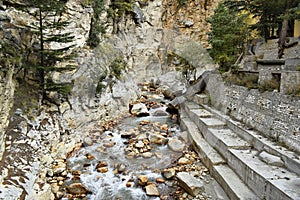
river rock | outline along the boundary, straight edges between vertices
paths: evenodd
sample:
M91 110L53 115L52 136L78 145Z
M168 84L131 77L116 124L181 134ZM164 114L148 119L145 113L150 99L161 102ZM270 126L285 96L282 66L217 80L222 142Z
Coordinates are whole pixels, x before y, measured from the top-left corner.
M98 170L97 171L101 173L105 173L108 172L108 167L100 167L96 169Z
M170 179L174 177L176 173L175 169L171 168L167 169L165 169L162 171L162 175L167 179Z
M157 134L151 134L150 133L149 138L150 143L161 145L166 144L168 141L168 139L161 135Z
M154 155L150 152L144 152L143 154L142 152L142 157L145 158L150 158Z
M109 166L108 165L108 163L104 161L99 161L97 165L96 164L96 168L105 167Z
M85 137L83 143L84 146L91 146L93 144L93 140L89 137Z
M178 162L179 165L184 165L191 164L191 161L188 159L184 157L183 157L179 159Z
M161 110L156 110L153 114L153 116L167 116L170 114L166 112L167 111Z
M146 145L141 141L138 141L135 145L136 148L142 148Z
M198 180L194 177L188 173L186 172L178 172L176 176L181 187L190 194L190 195L195 196L204 191L204 187L203 183L199 180Z
M184 150L185 144L181 141L177 139L174 138L174 139L169 140L168 143L168 147L173 151L178 152L182 152Z
M160 196L160 194L155 184L154 183L150 183L152 184L149 184L145 187L146 193L148 196Z
M118 164L117 167L118 172L120 173L125 171L126 170L126 166L123 164Z
M148 181L148 177L145 175L139 175L138 178L138 184L142 186L146 185Z
M145 104L141 103L136 103L138 104L134 104L131 109L130 112L132 114L136 116L149 116L149 112Z
M86 187L81 183L74 183L69 186L67 186L67 189L70 194L75 195L80 195L90 193L89 189Z

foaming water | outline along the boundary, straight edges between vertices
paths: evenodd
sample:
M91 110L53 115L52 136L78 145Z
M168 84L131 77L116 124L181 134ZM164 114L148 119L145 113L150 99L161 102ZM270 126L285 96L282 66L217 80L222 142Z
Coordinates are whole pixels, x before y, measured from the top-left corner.
M68 160L68 166L72 171L77 170L81 172L80 181L91 192L86 197L87 199L96 200L155 200L160 198L147 196L143 188L138 184L137 175L146 175L148 178L148 182L155 182L157 177L161 177L160 170L166 168L181 155L181 153L177 153L169 149L167 145L159 145L151 144L151 153L154 155L149 158L145 158L141 156L128 157L124 150L128 144L128 138L121 138L121 133L138 127L141 122L147 120L151 123L167 124L171 133L167 138L175 137L180 130L178 125L170 119L170 116L153 116L152 114L159 109L165 111L166 107L160 107L150 111L151 115L146 117L136 118L129 117L124 119L114 131L107 131L97 136L93 145L87 146L78 151L76 155L72 157ZM107 163L107 170L104 174L97 171L96 167L99 162L103 162ZM158 187L160 194L165 195L169 193L171 189L164 184L159 184ZM116 172L116 167L122 165L126 168L121 172ZM69 173L69 179L66 184L74 183L73 176ZM143 128L146 130L138 133L147 137L147 128ZM94 156L94 159L88 159L87 154ZM105 145L113 144L110 146L105 146Z

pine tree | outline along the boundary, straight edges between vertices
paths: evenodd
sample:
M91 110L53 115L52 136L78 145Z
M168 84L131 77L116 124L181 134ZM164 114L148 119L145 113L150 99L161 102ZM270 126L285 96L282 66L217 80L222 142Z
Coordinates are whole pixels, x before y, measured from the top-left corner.
M32 0L28 0L25 7L21 8L35 18L37 23L29 25L29 29L38 36L38 41L39 45L33 45L33 52L39 54L38 58L39 62L33 64L37 72L40 85L43 92L43 96L45 99L46 91L55 91L64 96L68 95L71 89L71 84L59 83L61 84L55 83L49 78L45 79L50 72L57 71L70 70L74 69L74 65L67 65L63 67L56 67L57 63L67 61L71 61L74 55L68 51L75 46L70 44L74 40L74 36L71 33L66 31L65 28L70 24L63 16L66 6L65 8L66 1ZM59 44L60 48L50 48L53 43Z
M220 71L227 71L231 69L236 60L238 56L243 50L243 45L247 38L248 32L247 25L244 21L247 16L241 14L236 10L231 10L223 4L221 2L216 9L214 15L207 20L211 25L211 31L208 33L209 37L209 42L211 46L210 54L215 61L220 65Z

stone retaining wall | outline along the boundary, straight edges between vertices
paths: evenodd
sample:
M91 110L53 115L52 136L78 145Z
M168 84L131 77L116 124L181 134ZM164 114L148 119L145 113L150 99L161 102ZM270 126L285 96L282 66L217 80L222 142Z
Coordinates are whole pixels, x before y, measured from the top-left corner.
M300 98L292 97L287 95L283 95L277 92L267 92L261 93L257 90L248 90L247 88L239 86L228 86L224 84L220 75L215 73L210 75L210 77L206 89L209 94L210 102L213 106L225 113L241 121L259 131L266 136L282 143L291 149L300 152Z

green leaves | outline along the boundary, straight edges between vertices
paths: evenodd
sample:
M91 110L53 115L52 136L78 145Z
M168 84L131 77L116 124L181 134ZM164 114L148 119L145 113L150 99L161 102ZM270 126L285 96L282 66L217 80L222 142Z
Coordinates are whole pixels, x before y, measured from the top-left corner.
M249 31L245 22L247 15L239 13L239 10L235 9L232 10L224 4L220 3L216 9L215 13L212 17L207 20L211 25L211 32L208 33L209 37L209 42L212 48L210 51L210 54L215 61L220 65L222 71L228 71L234 63L237 58L239 53L241 53L243 47L243 43L244 43L249 33Z

